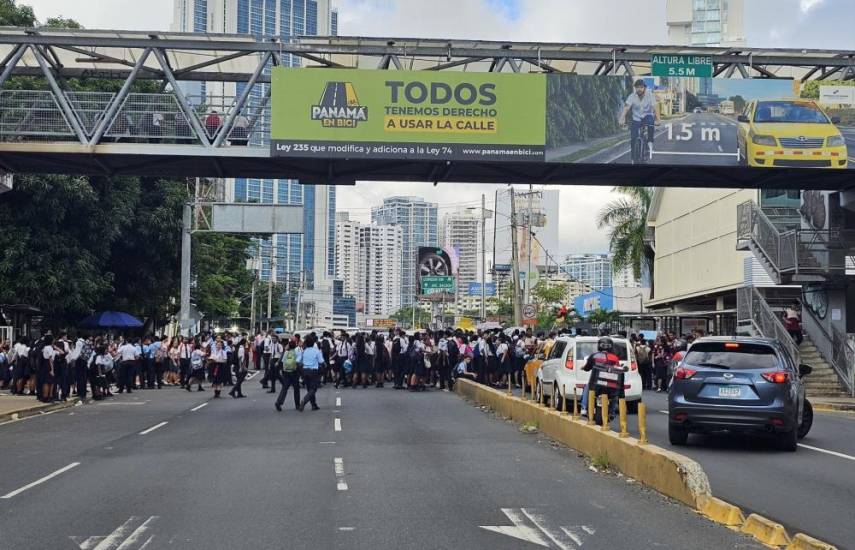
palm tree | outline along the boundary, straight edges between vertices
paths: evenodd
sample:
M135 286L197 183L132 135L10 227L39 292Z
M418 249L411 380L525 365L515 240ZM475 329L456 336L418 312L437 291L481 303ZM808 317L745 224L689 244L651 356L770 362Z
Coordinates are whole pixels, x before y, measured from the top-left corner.
M652 297L654 254L653 249L644 242L647 215L651 204L653 193L652 187L618 186L613 189L622 196L607 203L598 213L597 224L599 228L609 227L610 250L612 254L612 265L615 272L629 267L638 281L644 273L650 277L651 293Z

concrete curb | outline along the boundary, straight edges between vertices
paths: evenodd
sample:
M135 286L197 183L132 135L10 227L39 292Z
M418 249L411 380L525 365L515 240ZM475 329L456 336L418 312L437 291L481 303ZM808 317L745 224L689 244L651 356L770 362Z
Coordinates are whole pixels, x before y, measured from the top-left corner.
M75 398L66 402L42 404L34 407L10 413L0 414L0 423L39 415L74 406L81 400Z
M814 403L813 401L811 402L814 411L823 412L838 412L842 411L847 412L855 412L855 405L844 404L830 403Z
M583 420L573 420L570 416L540 405L464 379L457 379L454 392L479 404L488 406L501 415L518 422L535 424L542 433L590 457L607 456L612 467L665 495L687 504L712 521L752 536L760 542L769 546L789 550L837 550L834 546L801 533L797 534L791 539L782 525L756 514L751 514L746 518L739 507L712 496L707 475L698 463L687 457L650 444L642 444L634 437L621 438L617 432L601 430L599 426L590 426Z

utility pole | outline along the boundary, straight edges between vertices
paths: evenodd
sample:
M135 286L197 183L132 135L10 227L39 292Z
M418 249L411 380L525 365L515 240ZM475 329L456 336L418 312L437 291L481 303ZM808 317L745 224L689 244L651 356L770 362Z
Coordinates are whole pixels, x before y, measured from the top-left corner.
M531 301L531 275L532 231L532 204L533 188L530 183L528 197L528 208L526 217L527 249L527 267L525 285L524 303L528 305Z
M181 287L180 298L180 307L179 322L182 335L186 336L190 336L190 297L191 275L192 220L192 213L193 205L186 203L183 208L182 227L181 265L180 282Z
M272 314L272 300L273 282L276 272L276 251L272 244L272 238L271 240L271 268L268 283L267 318L267 328L268 332L270 329Z
M485 194L482 194L481 225L481 246L482 250L481 257L481 310L480 315L482 323L486 321L485 295L485 276L486 272L485 265L486 254L485 245L486 238L485 233L486 216L485 201Z
M255 333L256 311L256 288L258 279L260 275L261 259L261 245L260 240L257 240L257 249L255 257L253 260L253 278L251 290L251 302L250 325L250 331Z
M520 297L519 262L517 243L517 223L515 201L515 193L512 186L510 190L511 229L512 253L513 298L514 326L521 326L522 324Z

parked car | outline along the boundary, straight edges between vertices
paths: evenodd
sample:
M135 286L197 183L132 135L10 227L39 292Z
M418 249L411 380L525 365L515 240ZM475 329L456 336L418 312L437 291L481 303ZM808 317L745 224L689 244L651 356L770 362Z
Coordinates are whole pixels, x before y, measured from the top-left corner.
M700 107L696 107L693 109L693 113L702 113L703 111Z
M848 152L845 139L836 125L840 122L838 118L828 116L814 101L801 99L755 100L748 103L738 119L737 141L740 163L754 167L790 167L847 168Z
M550 353L537 372L537 382L536 395L543 393L545 401L551 403L558 409L563 409L564 387L567 392L567 398L572 400L571 390L575 391L577 398L581 398L591 373L582 369L589 355L597 352L597 336L580 336L576 337L558 337ZM623 366L629 368L625 375L623 392L626 400L628 412L635 413L642 396L642 383L632 346L626 338L613 337L614 351ZM572 407L568 403L568 410Z
M797 450L797 440L804 437L811 428L813 417L812 407L805 397L805 389L801 379L812 371L809 365L798 365L781 344L774 339L739 337L705 337L697 340L691 345L675 371L669 389L669 440L672 445L686 445L690 433L729 432L765 432L774 435L780 448L789 451Z

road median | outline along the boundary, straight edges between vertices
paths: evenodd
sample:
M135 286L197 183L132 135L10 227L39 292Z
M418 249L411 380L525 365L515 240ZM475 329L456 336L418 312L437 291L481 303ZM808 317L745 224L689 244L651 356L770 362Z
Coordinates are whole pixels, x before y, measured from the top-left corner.
M592 458L606 456L610 467L662 493L691 507L712 521L749 535L768 546L790 550L814 549L821 550L836 550L833 546L801 533L790 537L783 526L757 514L751 514L746 517L740 508L712 495L708 478L701 465L686 456L646 443L642 443L635 437L621 437L619 433L588 424L586 419L575 419L569 415L526 399L517 397L465 379L458 379L454 386L457 394L477 404L488 407L500 415L520 423L536 426L539 431L555 440Z

